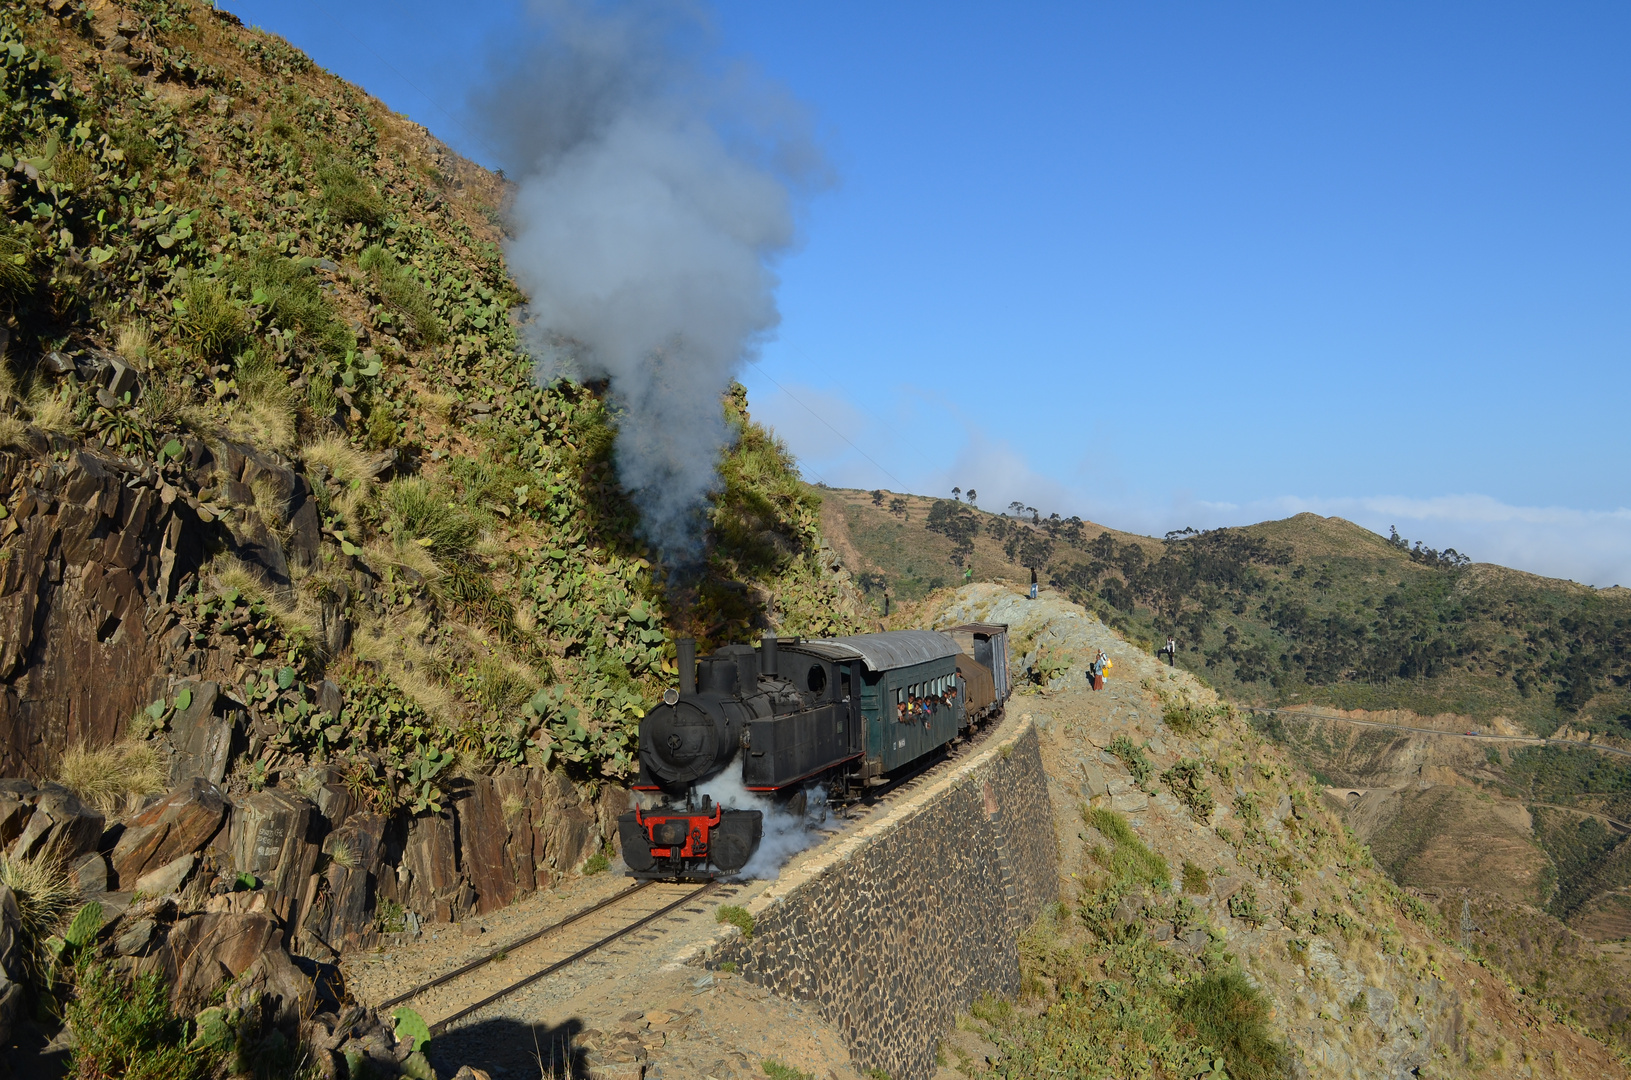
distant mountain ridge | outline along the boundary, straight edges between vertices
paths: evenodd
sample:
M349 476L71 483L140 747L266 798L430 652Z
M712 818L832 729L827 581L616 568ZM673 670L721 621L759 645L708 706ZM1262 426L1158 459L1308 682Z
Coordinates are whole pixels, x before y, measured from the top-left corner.
M1454 713L1482 723L1502 716L1540 735L1564 726L1631 743L1631 592L1551 579L1380 536L1348 521L1309 513L1254 525L1149 538L1073 518L995 515L958 500L827 488L824 529L870 596L912 601L941 586L972 579L1026 582L1034 566L1044 587L1059 589L1134 640L1153 648L1176 636L1179 662L1237 701L1258 705L1321 704L1344 708L1409 709L1424 715Z

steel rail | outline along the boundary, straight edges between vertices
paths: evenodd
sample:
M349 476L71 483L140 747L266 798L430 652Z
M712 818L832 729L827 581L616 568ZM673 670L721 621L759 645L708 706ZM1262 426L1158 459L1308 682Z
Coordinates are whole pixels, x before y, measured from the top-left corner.
M429 1027L433 1036L443 1033L449 1025L593 953L718 887L718 882L709 882L684 896L560 960L556 961L483 999L439 1020ZM628 890L619 895L625 896L635 890Z
M643 890L656 882L644 881L619 892L537 931L515 940L434 979L378 1004L376 1008L383 1010L398 1005L477 969L556 930L563 928Z

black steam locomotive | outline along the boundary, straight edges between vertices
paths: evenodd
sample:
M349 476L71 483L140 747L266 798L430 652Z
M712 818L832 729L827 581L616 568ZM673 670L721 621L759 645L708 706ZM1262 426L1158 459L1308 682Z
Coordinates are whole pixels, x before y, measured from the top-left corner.
M734 874L747 864L763 835L762 811L722 807L694 789L729 768L740 768L744 788L783 799L822 783L838 801L856 798L1000 712L1010 690L1006 660L1006 625L968 624L946 632L910 630L828 639L779 641L767 634L758 649L745 645L726 646L698 661L692 640L678 642L679 683L641 722L637 791L658 793L654 808L630 811L619 818L623 856L633 876L689 879Z

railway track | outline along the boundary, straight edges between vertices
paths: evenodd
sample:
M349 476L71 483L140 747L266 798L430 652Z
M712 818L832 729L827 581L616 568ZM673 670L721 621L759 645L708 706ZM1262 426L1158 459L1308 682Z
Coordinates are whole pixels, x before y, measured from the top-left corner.
M442 1034L450 1025L561 970L585 960L620 941L673 915L688 904L714 892L730 895L735 887L714 882L699 885L646 881L634 885L547 926L513 940L473 960L377 1004L381 1011L408 1004L426 1020L433 1035Z
M408 1004L425 1019L433 1035L442 1034L449 1026L553 974L585 960L646 928L657 929L659 922L712 893L727 899L742 886L731 882L685 883L642 881L544 927L521 936L478 957L378 1003L381 1012ZM917 788L940 770L978 748L1003 722L1001 714L978 728L944 753L897 777L848 810L868 811Z

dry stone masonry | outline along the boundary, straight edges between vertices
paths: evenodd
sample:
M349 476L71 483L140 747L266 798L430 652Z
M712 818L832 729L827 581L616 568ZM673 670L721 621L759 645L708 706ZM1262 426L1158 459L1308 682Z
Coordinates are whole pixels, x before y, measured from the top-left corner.
M1037 735L1027 715L1004 723L979 752L921 790L905 796L878 819L835 844L827 855L801 867L748 906L756 921L751 937L727 939L707 960L713 966L735 962L744 977L783 996L815 1002L823 1016L843 1032L860 1069L881 1069L896 1080L925 1080L935 1072L935 1047L958 1013L983 994L1017 995L1020 979L1018 938L1056 894L1056 843Z

